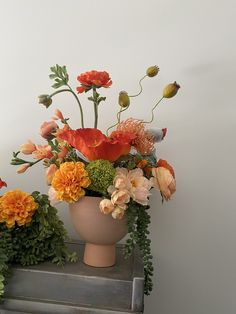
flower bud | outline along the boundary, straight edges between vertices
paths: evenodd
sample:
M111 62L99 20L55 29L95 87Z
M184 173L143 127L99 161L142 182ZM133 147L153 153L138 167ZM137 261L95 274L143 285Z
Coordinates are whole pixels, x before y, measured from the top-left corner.
M180 85L177 84L176 81L173 83L169 84L166 86L165 87L163 91L163 97L166 98L170 98L174 97L177 93L179 88L180 88Z
M149 67L146 71L146 75L150 77L153 77L157 75L159 71L159 68L156 66L153 66Z
M33 153L36 149L36 145L30 140L28 140L28 142L24 144L23 143L20 147L20 152L26 155L29 155Z
M119 93L119 97L118 101L119 105L123 108L127 108L130 104L130 99L127 92L126 91L122 91Z
M47 109L52 103L52 97L51 99L50 95L43 94L43 95L38 96L39 104L43 104Z
M51 118L54 120L60 120L64 121L64 117L62 113L59 109L55 109L54 116Z
M17 173L20 174L25 172L30 166L30 165L31 164L27 163L22 165L17 169Z
M48 121L50 122L45 122L41 125L40 130L40 135L44 138L48 140L50 140L54 138L53 132L58 129L58 126L55 121Z

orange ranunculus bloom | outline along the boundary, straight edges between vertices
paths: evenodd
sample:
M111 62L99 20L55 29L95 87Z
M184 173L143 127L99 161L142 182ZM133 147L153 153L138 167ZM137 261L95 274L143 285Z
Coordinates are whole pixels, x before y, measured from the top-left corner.
M153 168L152 171L153 177L154 175L153 182L153 186L160 190L161 194L162 194L166 201L170 200L171 196L176 190L176 183L174 171L171 165L170 165L164 160L160 159L157 164L157 168Z
M70 203L77 201L86 194L84 188L87 188L91 183L90 179L89 179L87 171L86 172L84 163L80 162L66 162L61 164L59 169L55 173L52 180L51 184L52 188L56 191L56 196L57 200L62 201L66 201Z
M0 177L0 190L3 186L7 187L7 186L6 182L2 181Z
M77 87L77 92L80 93L84 92L84 91L88 90L93 86L98 88L103 87L107 88L111 86L112 82L112 81L109 76L109 75L106 71L98 72L100 71L91 70L93 71L83 73L78 76L77 79L81 84L81 86Z
M63 133L60 137L68 142L72 146L84 155L90 161L101 159L107 160L111 162L117 160L120 156L128 154L131 148L131 142L133 137L127 134L122 137L120 131L119 137L115 138L110 138L103 134L100 130L92 128L82 128L84 129L70 130Z
M173 167L169 164L168 163L166 160L160 159L159 159L157 163L157 167L163 167L169 170L173 177L174 179L175 177L175 175Z
M14 227L16 225L21 226L26 224L30 222L35 212L38 207L38 203L36 203L34 199L31 195L20 190L12 190L5 193L0 199L0 222L6 222L7 227L10 228Z
M33 156L34 158L40 160L38 159L50 158L54 155L53 154L51 150L51 146L49 145L38 145L36 150L33 152Z

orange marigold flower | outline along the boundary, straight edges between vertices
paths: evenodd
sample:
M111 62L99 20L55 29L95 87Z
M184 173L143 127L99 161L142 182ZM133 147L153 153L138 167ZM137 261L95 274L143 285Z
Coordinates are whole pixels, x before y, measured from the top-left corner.
M62 201L66 201L70 203L77 201L86 194L83 188L87 188L91 183L90 179L89 179L87 171L86 172L84 163L80 162L66 162L61 164L59 169L55 173L53 179L51 183L52 186L56 192L56 196L58 200Z
M38 203L36 203L34 199L31 195L20 190L12 190L5 193L0 199L0 222L5 222L8 228L12 228L16 225L21 226L27 224L32 221L32 217L38 207Z
M81 93L88 90L93 86L98 88L103 87L107 88L111 86L112 82L112 81L109 76L109 74L105 71L101 71L103 72L93 70L92 71L83 73L78 76L77 79L81 84L81 86L77 87L77 92L80 93Z
M34 158L40 160L38 159L51 158L53 155L51 150L51 146L49 145L38 145L36 150L33 152L33 156Z
M134 118L129 118L129 119L122 121L117 127L117 131L121 131L135 134L135 138L132 142L132 146L134 146L139 153L143 155L147 155L151 153L154 149L154 143L155 143L153 135L145 129L144 124L141 120L133 119Z

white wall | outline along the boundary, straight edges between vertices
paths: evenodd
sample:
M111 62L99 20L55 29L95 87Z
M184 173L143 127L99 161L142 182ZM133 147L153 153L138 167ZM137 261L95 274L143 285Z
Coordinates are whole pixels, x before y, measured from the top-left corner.
M10 188L20 187L29 192L39 188L43 193L47 190L41 165L24 175L15 175L16 168L9 165L11 153L29 138L39 143L38 129L41 123L51 117L54 108L59 107L67 116L71 116L75 128L79 119L78 110L71 97L58 97L55 105L47 110L37 104L37 94L49 91L48 68L56 63L67 65L75 88L77 74L92 69L105 70L110 73L114 82L112 88L104 92L109 99L101 110L100 128L105 129L114 117L117 93L124 89L134 93L137 89L137 80L149 65L158 64L161 69L159 77L144 82L144 95L138 99L128 115L146 119L151 106L161 93L163 85L176 79L182 85L177 97L162 104L157 111L154 125L168 128L168 137L158 148L158 156L171 162L176 170L178 191L172 201L163 205L157 192L152 199L152 246L156 271L154 292L145 301L146 307L145 314L236 314L236 308L236 260L235 161L235 147L236 115L235 102L236 52L235 35L236 21L234 0L203 0L115 1L102 0L79 1L60 1L0 0L0 38L1 42L0 57L0 105L1 109L0 138L0 176L7 181ZM91 116L90 103L85 111ZM87 115L87 125L93 120ZM61 215L66 217L66 207Z

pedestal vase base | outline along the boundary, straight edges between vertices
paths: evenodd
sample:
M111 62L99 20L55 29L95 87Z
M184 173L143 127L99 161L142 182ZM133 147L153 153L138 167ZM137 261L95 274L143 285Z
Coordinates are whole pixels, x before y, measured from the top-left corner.
M85 247L84 256L84 260L83 258L84 263L90 266L97 267L110 267L114 265L115 264L116 256L116 249L115 245L101 245L89 243L86 243Z

